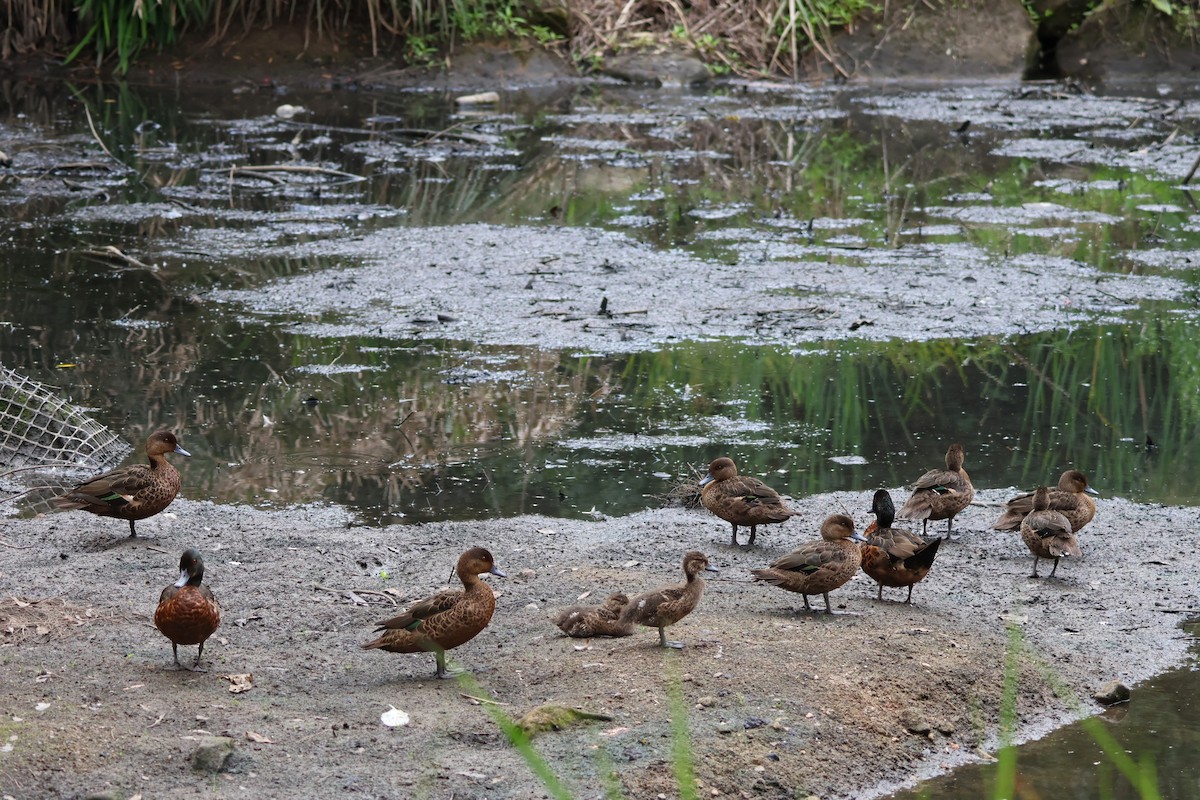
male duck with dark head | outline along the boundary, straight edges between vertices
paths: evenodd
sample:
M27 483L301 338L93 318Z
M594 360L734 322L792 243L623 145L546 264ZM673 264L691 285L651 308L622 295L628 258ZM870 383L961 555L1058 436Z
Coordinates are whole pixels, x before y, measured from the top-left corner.
M1022 521L1020 531L1023 540L1035 558L1031 578L1039 577L1037 570L1038 561L1042 558L1053 558L1054 564L1049 577L1054 577L1060 558L1070 556L1080 556L1081 552L1070 522L1063 513L1050 509L1050 490L1046 487L1038 487L1033 496L1033 509Z
M898 513L898 518L923 521L922 535L926 534L928 521L947 519L947 537L951 536L954 517L969 505L974 497L975 491L968 474L963 468L964 452L962 445L957 443L950 446L945 457L946 469L930 469L913 484L913 492Z
M827 517L821 527L822 540L805 543L793 551L775 560L769 568L752 570L753 577L786 590L802 594L805 610L812 612L807 596L821 594L825 599L825 614L832 614L828 593L852 579L861 564L861 553L855 542L865 542L864 538L854 531L854 521L846 515L838 514Z
M631 635L634 631L633 623L621 623L620 616L630 600L624 593L615 593L610 595L602 605L575 605L562 610L553 619L556 626L569 636L574 638L609 637L622 637Z
M680 649L684 646L682 642L666 640L665 628L678 622L693 611L702 597L705 583L699 574L705 571L716 572L702 552L690 551L684 555L683 564L685 582L680 585L659 588L636 595L628 601L618 621L623 625L638 624L659 629L660 646Z
M1096 504L1089 495L1099 495L1097 491L1089 486L1088 480L1085 474L1075 469L1068 469L1061 474L1056 488L1048 491L1049 509L1062 513L1070 521L1073 532L1077 533L1095 517ZM992 527L994 530L1009 531L1020 530L1022 521L1033 509L1034 493L1030 492L1015 497L1008 501L1002 515Z
M66 510L81 509L100 516L110 516L128 520L131 536L136 537L135 521L145 519L161 512L173 501L180 488L180 474L164 455L173 452L185 456L191 455L180 446L174 434L167 430L160 430L149 437L144 448L150 463L128 465L98 476L78 485L69 492L57 498L56 504Z
M745 547L749 548L755 542L756 526L782 522L792 516L800 513L785 506L779 493L755 477L739 475L734 461L727 457L720 457L711 462L708 475L700 482L701 491L700 498L702 505L717 516L732 524L732 546L738 546L737 532L739 526L751 528Z
M492 554L481 546L464 551L457 561L456 574L464 586L464 590L445 590L415 603L405 613L379 623L376 632L384 632L378 638L360 646L364 649L377 649L399 653L434 652L436 661L435 678L451 677L446 667L445 651L470 641L488 625L495 609L495 597L489 586L477 576L484 574L506 576L495 564Z
M183 667L196 671L203 671L199 666L205 641L216 631L220 623L220 606L209 587L202 585L204 574L204 563L196 549L188 549L183 553L179 563L179 576L176 582L162 591L154 616L154 624L172 643L175 664L178 669L182 667L178 657L178 645L199 645L197 656L192 667Z
M889 491L881 489L875 493L870 512L876 516L876 523L865 532L867 543L862 546L862 570L879 584L878 599L882 600L883 586L909 588L905 603L910 605L913 585L925 578L931 567L941 542L940 537L929 542L909 530L893 528L895 509Z

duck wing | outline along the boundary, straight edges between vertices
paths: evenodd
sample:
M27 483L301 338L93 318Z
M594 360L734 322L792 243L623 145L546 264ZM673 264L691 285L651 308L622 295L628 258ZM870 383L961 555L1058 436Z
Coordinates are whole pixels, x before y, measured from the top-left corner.
M148 465L139 464L129 466L103 474L77 485L73 490L62 497L59 506L77 508L88 505L87 499L115 505L130 504L137 493L155 485L155 476Z
M415 603L404 613L379 623L375 631L394 630L416 630L422 622L439 614L450 611L461 601L465 594L464 590L445 590Z
M797 572L810 575L825 567L839 562L845 559L846 555L841 548L824 546L825 542L815 542L811 545L799 548L778 558L770 565L770 569L776 569Z

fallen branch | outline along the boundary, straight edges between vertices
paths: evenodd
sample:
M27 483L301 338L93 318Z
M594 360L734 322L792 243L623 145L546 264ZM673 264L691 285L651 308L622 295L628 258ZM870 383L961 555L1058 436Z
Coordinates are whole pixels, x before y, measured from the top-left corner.
M259 176L275 172L324 175L344 178L348 180L361 181L367 180L364 176L335 169L311 165L258 165L256 166L235 166L230 168L231 176L246 174Z
M82 255L108 260L114 260L123 263L127 266L140 269L144 269L155 272L156 268L122 252L119 248L110 245L102 248L95 248L82 251Z

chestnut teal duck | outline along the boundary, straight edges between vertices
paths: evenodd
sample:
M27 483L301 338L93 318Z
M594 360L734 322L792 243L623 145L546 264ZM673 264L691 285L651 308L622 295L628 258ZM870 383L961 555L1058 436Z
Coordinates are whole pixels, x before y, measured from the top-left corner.
M854 531L854 522L849 516L838 514L826 517L821 527L822 540L808 542L772 562L769 568L752 570L753 577L786 590L802 594L806 611L812 611L807 597L818 594L823 595L825 602L825 613L832 614L828 593L852 579L861 565L861 551L854 542L865 542L864 537Z
M706 556L698 551L690 551L683 557L684 584L659 588L638 594L629 600L618 619L621 625L639 625L658 628L660 646L680 649L684 646L682 642L666 640L665 628L678 622L694 610L702 597L705 583L699 574L706 571L713 572L719 571L710 565Z
M602 605L575 605L562 610L553 619L555 625L572 638L588 638L601 636L614 637L622 637L632 635L635 626L631 623L621 623L620 616L630 599L623 593L615 593L610 595Z
M702 505L717 516L732 524L732 546L738 546L737 532L739 526L750 528L750 535L744 547L748 548L754 544L757 525L783 522L790 517L802 513L785 506L779 493L755 477L738 475L735 462L727 457L720 457L711 462L708 475L700 482L701 491L700 498Z
M863 571L879 584L877 599L882 600L882 590L884 586L901 588L908 587L908 593L905 603L910 605L913 585L925 578L931 567L941 543L940 537L928 542L913 532L892 527L895 516L895 509L889 491L881 489L875 493L870 511L877 519L863 532L868 542L861 547Z
M968 474L963 468L964 454L962 445L955 443L950 446L945 457L945 469L930 469L913 484L913 492L898 513L899 519L922 520L922 536L926 535L928 521L947 519L947 537L951 536L954 517L969 505L974 497L975 491Z
M360 646L364 649L376 649L399 653L434 652L436 661L435 678L446 678L451 676L446 667L445 651L469 642L489 624L495 610L495 597L489 586L479 578L480 573L506 577L505 573L496 567L492 554L481 546L463 552L457 561L456 574L463 584L464 590L445 590L414 603L405 613L379 623L375 632L383 633L377 638Z
M1096 506L1090 495L1099 495L1098 491L1090 487L1086 475L1078 470L1070 469L1061 473L1056 489L1050 489L1048 497L1049 509L1060 512L1070 521L1073 533L1077 533L1095 517ZM1033 510L1034 492L1017 495L1006 503L1004 512L992 527L994 530L1009 531L1020 531L1022 519Z
M110 516L128 520L131 537L136 537L135 521L145 519L161 512L171 503L179 491L181 482L179 473L164 455L173 452L185 456L191 455L180 446L174 434L167 430L161 430L148 437L145 448L149 463L128 465L100 475L76 486L70 491L55 499L60 508L70 510L81 509L100 516Z
M157 629L172 642L175 667L203 671L199 666L205 642L217 629L220 623L220 607L214 595L208 586L202 585L204 574L204 562L196 549L188 549L182 554L179 564L179 576L175 583L163 589L154 614L154 623ZM192 667L184 667L178 659L178 645L198 645L197 657Z
M1033 499L1033 509L1022 521L1020 530L1022 539L1035 557L1033 571L1030 577L1039 578L1037 570L1038 561L1042 558L1052 558L1055 562L1049 577L1054 577L1060 557L1080 556L1081 552L1070 522L1064 514L1050 508L1050 490L1045 486L1036 488Z

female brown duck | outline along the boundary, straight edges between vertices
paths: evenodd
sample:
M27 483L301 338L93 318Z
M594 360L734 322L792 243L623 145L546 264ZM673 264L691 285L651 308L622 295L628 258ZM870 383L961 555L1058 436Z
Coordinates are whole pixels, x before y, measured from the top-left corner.
M1077 533L1095 517L1096 505L1089 495L1099 495L1097 491L1089 486L1087 476L1078 470L1065 470L1061 475L1056 488L1048 491L1049 509L1062 513L1071 524L1072 531ZM1020 529L1022 521L1033 509L1034 493L1030 492L1015 497L1008 501L1002 515L992 527L994 530L1009 531L1016 531Z
M975 491L968 474L963 468L964 452L962 445L957 443L950 446L945 457L945 469L930 469L913 484L913 492L897 515L900 519L923 520L922 535L926 535L928 520L947 520L947 537L951 536L953 518L970 504L974 497Z
M720 457L711 462L708 475L700 482L701 491L700 498L702 506L732 524L732 545L738 546L737 532L739 526L750 527L750 534L745 547L753 546L758 525L782 522L800 512L787 508L777 492L757 478L738 475L734 461L727 457Z
M69 492L56 499L57 506L64 509L82 509L100 516L109 516L129 520L130 536L136 536L135 521L145 519L161 512L172 502L180 488L180 475L174 466L167 461L164 454L172 452L185 456L191 455L180 446L174 434L166 430L160 430L149 437L144 448L150 463L129 465L103 474L78 485Z
M661 646L680 649L684 646L682 642L666 640L665 627L675 624L694 610L701 598L706 583L699 576L703 571L717 572L715 568L710 566L707 558L702 552L692 551L684 555L683 566L686 580L682 585L665 587L638 594L628 601L619 619L621 625L639 624L645 626L658 628Z
M613 593L601 606L581 605L572 606L559 612L553 620L556 626L569 636L576 638L588 638L600 636L617 637L630 636L634 631L633 623L621 623L620 616L630 599L623 593Z
M931 567L941 542L940 537L929 543L911 531L891 527L895 517L894 505L889 492L881 489L876 492L873 498L871 512L876 515L876 523L865 532L867 543L862 546L862 570L879 584L878 599L882 600L882 587L908 587L908 593L905 603L910 605L913 585L925 578Z
M488 625L495 609L495 597L489 586L477 576L486 572L505 578L505 573L495 566L492 554L482 547L475 547L464 552L458 559L456 572L465 590L446 590L419 601L402 614L379 623L376 632L384 631L377 639L360 646L364 649L378 649L399 653L434 652L436 660L435 678L451 677L446 668L445 652L472 639Z
M1069 556L1080 556L1081 552L1070 522L1062 513L1049 508L1050 495L1048 487L1040 487L1034 492L1033 509L1021 522L1021 537L1035 557L1031 578L1038 578L1037 566L1040 558L1053 558L1054 564L1049 577L1053 577L1057 569L1059 558Z
M861 564L861 551L851 540L865 542L864 538L855 532L853 521L849 516L839 514L828 516L821 526L822 540L809 542L774 561L769 568L752 570L754 578L793 592L802 593L806 612L812 610L808 599L809 595L822 594L825 601L825 613L832 614L828 593L852 579Z
M162 591L154 616L154 625L172 642L175 666L203 672L199 667L205 641L216 631L220 623L220 607L210 589L202 584L204 573L204 564L196 549L188 549L183 553L179 563L179 576L176 582ZM177 649L179 645L199 645L196 660L192 667L183 667L179 661Z

